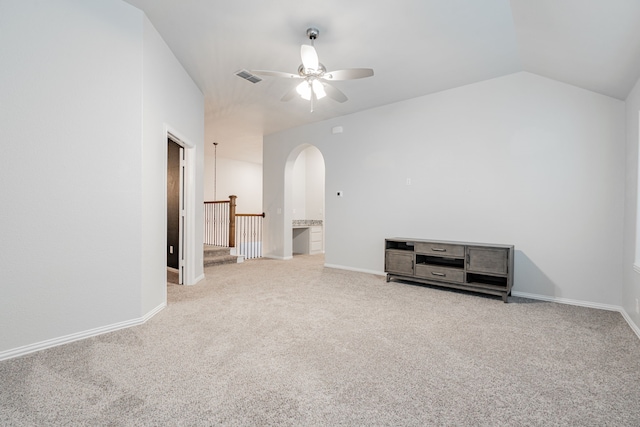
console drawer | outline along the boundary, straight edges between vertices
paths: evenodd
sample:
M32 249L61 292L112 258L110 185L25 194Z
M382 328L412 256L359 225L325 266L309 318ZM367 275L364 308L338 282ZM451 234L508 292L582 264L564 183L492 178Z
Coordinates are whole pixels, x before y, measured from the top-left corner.
M434 243L426 242L415 242L415 251L416 253L437 255L443 257L459 257L463 258L465 255L465 246L461 245L449 244L433 242Z
M427 279L463 283L464 281L464 270L429 265L417 264L415 267L415 276Z

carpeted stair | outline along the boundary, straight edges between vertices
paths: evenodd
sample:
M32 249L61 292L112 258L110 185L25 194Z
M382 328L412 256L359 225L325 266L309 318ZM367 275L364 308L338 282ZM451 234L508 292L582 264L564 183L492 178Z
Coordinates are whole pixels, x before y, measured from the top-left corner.
M225 264L231 264L236 263L243 262L243 257L230 254L230 248L210 245L204 245L204 267L207 267Z

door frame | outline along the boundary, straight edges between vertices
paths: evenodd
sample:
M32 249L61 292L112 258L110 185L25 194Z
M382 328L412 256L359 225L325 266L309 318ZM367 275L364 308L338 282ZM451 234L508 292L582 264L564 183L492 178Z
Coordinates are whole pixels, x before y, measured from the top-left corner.
M184 199L185 149L176 139L173 135L169 134L167 140L168 152L171 152L174 146L177 147L177 153L175 153L167 161L173 165L171 172L167 167L167 182L170 173L177 173L177 195L174 189L169 195L169 186L167 186L167 208L169 207L169 198L173 199L177 196L177 240L169 241L169 236L175 237L167 227L167 233L168 259L171 254L175 255L176 266L171 265L173 261L167 263L167 270L171 271L178 274L178 284L183 284L184 262L184 218L185 206ZM167 225L173 220L176 213L172 208L171 212L167 209ZM172 164L175 160L175 155L177 158L177 165ZM174 252L171 251L173 245Z
M184 174L183 182L181 186L183 190L182 199L184 206L182 218L182 253L179 254L181 265L179 269L180 279L181 284L188 285L195 284L197 281L194 275L196 270L195 267L196 250L195 225L196 208L195 203L196 198L195 193L196 147L177 130L169 125L165 124L164 128L165 142L164 146L168 147L167 141L170 139L184 149ZM165 207L167 203L167 192L166 188L167 174L167 166L165 163L164 172L164 180L165 182L164 191ZM166 251L167 242L166 231L167 226L166 207L165 209L165 247L164 251ZM167 163L167 156L166 152L164 158Z

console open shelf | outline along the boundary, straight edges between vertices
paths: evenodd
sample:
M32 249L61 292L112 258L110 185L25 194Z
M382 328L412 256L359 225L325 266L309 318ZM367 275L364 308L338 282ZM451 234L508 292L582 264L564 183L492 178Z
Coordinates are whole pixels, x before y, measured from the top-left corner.
M481 274L471 273L467 273L467 282L471 284L478 285L490 285L502 289L506 289L508 282L508 278L504 276L494 276Z
M443 266L447 267L458 268L464 268L464 258L450 258L430 256L421 254L416 254L416 264L431 265Z
M391 241L387 240L386 243L386 249L409 251L413 252L414 250L414 246L412 242L398 241Z

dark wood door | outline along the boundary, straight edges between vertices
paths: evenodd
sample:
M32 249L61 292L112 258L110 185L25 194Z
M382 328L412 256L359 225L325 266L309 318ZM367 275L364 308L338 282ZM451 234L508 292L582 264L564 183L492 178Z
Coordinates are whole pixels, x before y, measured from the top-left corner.
M180 216L181 206L180 199L181 193L180 189L181 181L181 153L182 147L168 139L167 185L167 266L172 268L179 269L180 227Z

